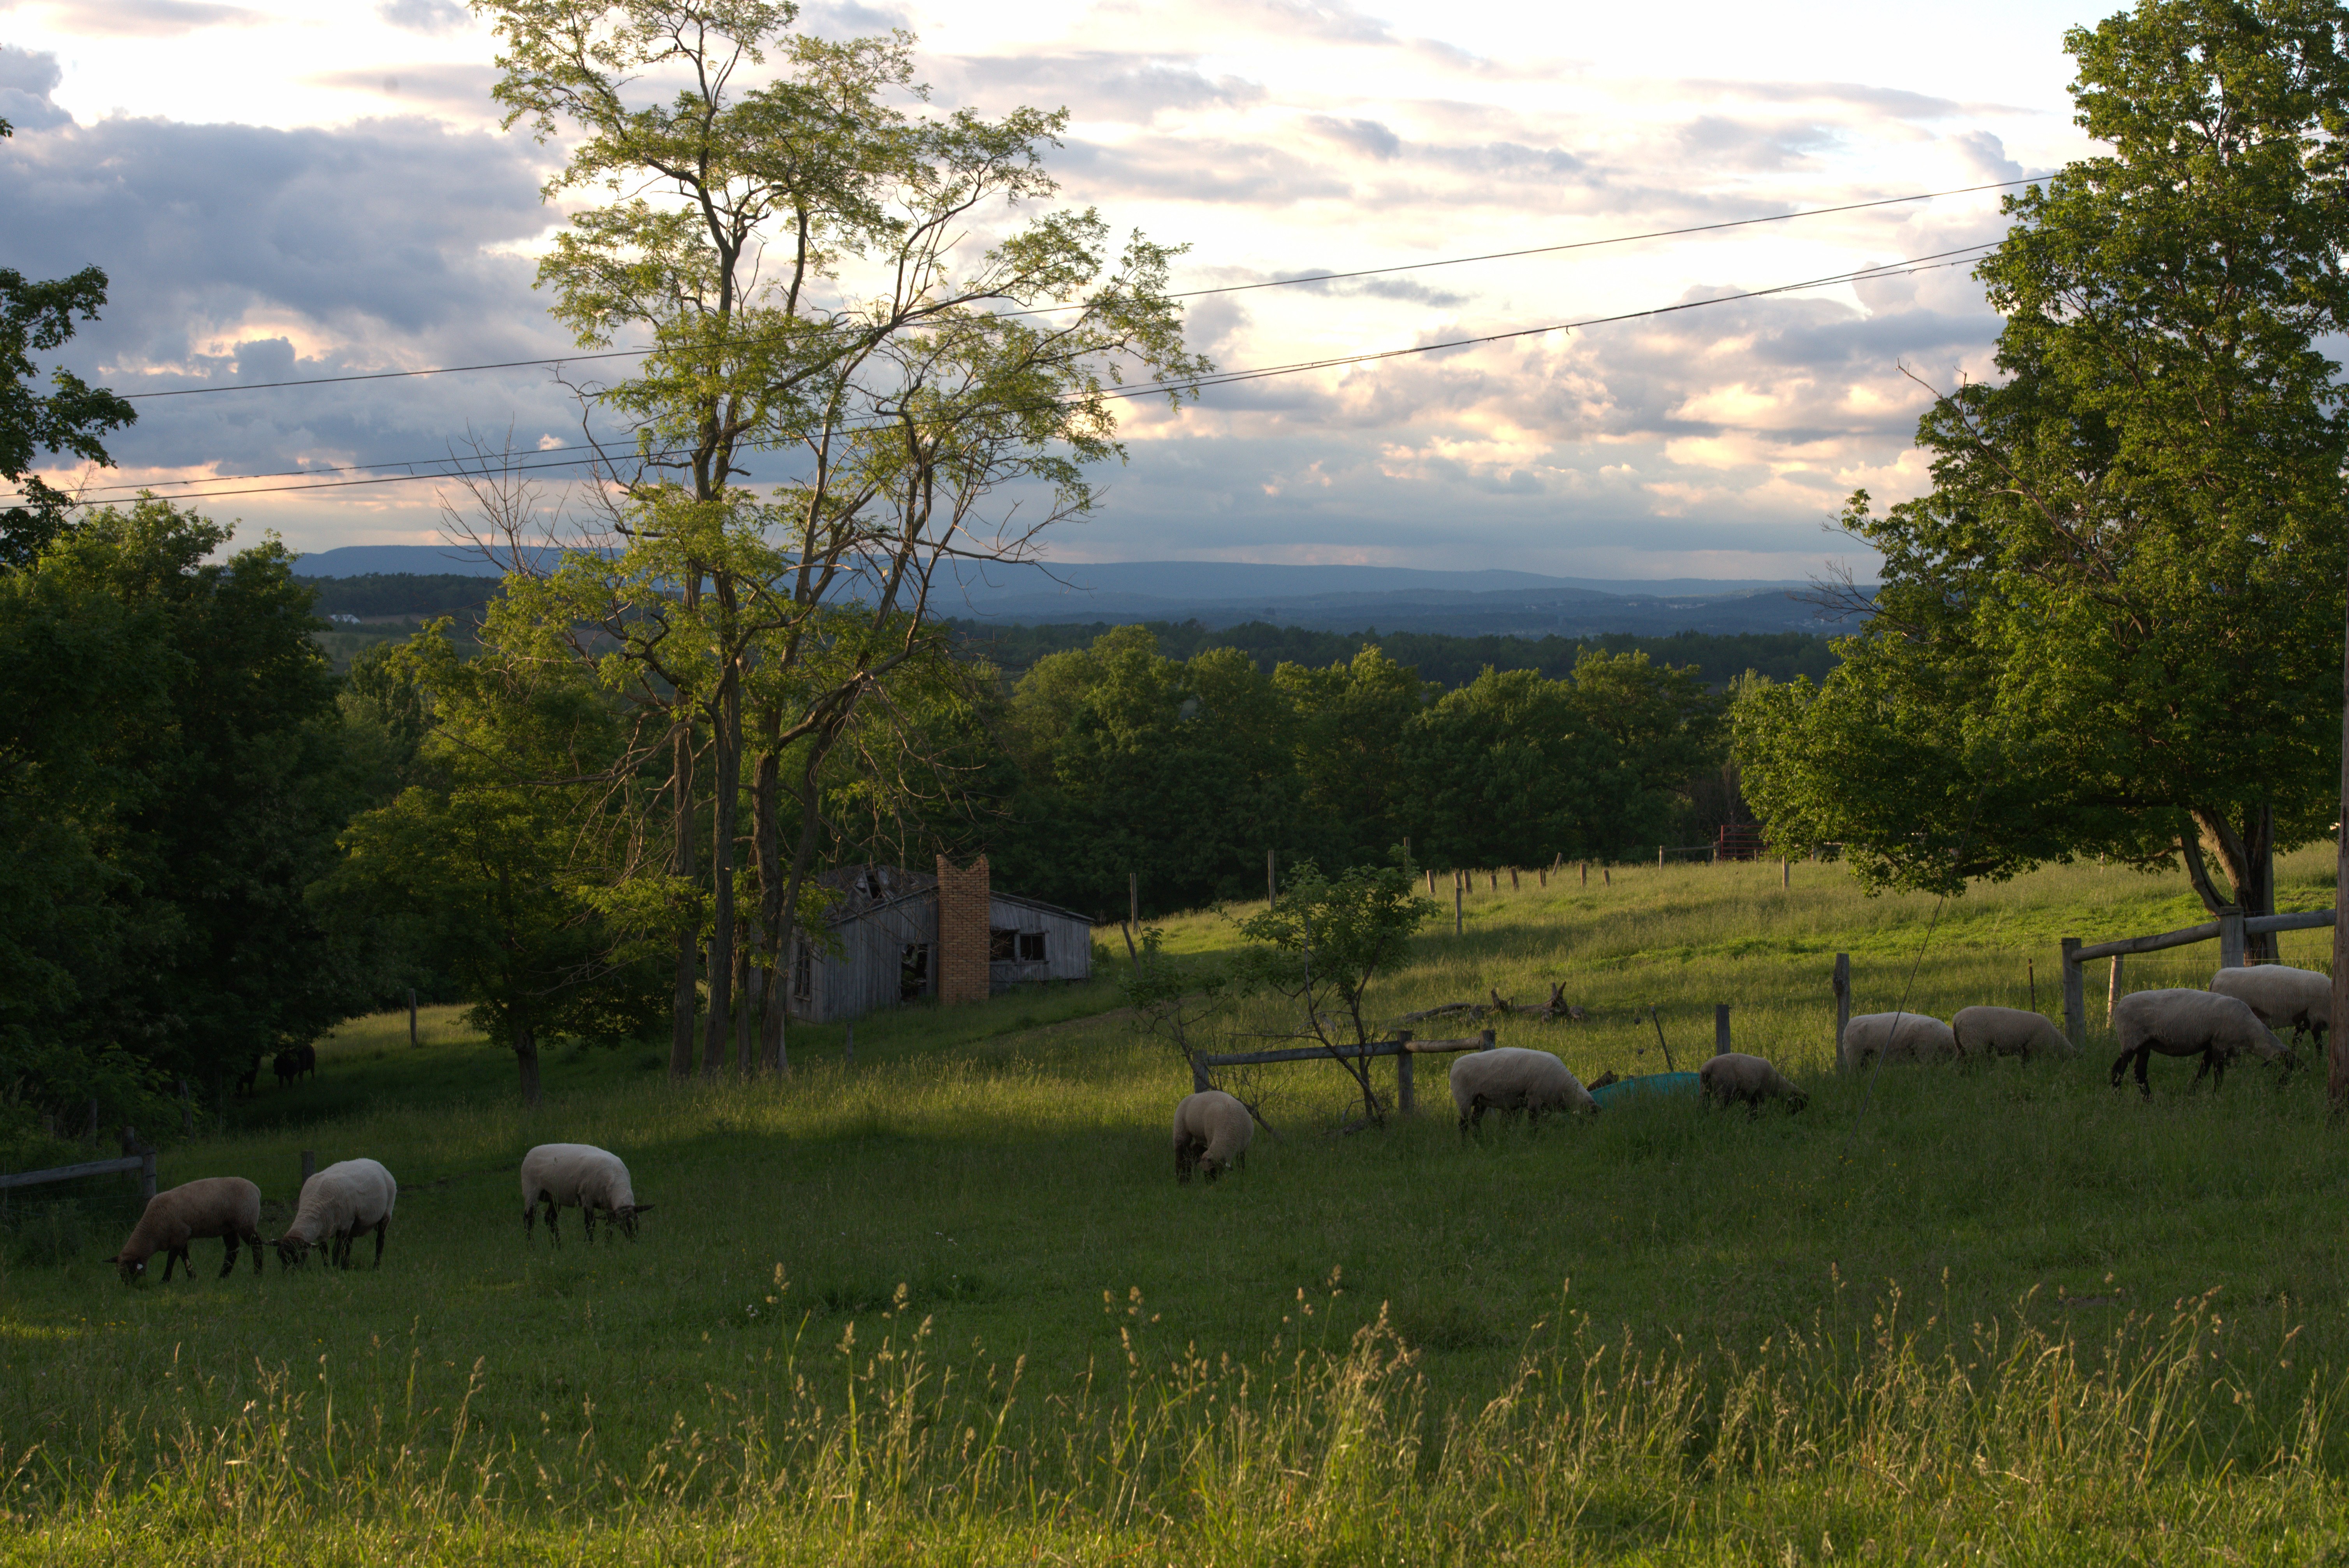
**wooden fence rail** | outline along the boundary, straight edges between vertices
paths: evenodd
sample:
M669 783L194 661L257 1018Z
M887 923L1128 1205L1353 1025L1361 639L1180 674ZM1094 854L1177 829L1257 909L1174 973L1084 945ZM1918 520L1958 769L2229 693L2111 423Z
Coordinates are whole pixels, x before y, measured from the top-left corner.
M1419 1041L1408 1030L1361 1046L1312 1047L1193 1057L1194 1091L1211 1088L1208 1068L1332 1059L1351 1060L1392 1057L1398 1060L1397 1108L1402 1115L1415 1112L1413 1056L1493 1049L1496 1032L1488 1029L1473 1037Z
M122 1130L122 1141L127 1152L121 1157L25 1172L0 1173L0 1190L40 1185L94 1176L138 1171L141 1178L142 1202L150 1201L156 1194L156 1150L140 1142L132 1130L127 1127Z
M2075 1046L2085 1043L2085 1012L2081 964L2089 961L2164 950L2217 939L2220 944L2220 968L2242 966L2247 935L2331 927L2336 913L2332 909L2261 916L2247 916L2239 910L2222 910L2217 919L2178 930L2084 945L2077 937L2064 937L2061 945L2062 978L2065 1034Z

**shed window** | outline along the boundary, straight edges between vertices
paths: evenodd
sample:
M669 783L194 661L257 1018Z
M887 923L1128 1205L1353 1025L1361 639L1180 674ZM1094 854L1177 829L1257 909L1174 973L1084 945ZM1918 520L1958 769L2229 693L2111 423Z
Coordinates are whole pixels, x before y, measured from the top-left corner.
M795 1000L802 1002L812 1001L812 957L810 944L801 940L795 945L792 982L792 993Z
M1046 934L1040 931L1019 933L1017 942L1018 958L1022 961L1043 962L1046 958Z
M991 928L989 934L989 962L1007 962L1014 960L1016 954L1016 944L1019 934L1016 930L1009 928Z

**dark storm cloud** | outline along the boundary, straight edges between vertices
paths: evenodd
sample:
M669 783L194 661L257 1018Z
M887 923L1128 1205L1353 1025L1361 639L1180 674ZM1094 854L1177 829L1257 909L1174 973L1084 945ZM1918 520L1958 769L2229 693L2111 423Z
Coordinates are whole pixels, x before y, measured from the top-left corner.
M534 146L525 139L450 132L433 121L385 119L330 131L113 118L85 128L65 121L0 143L0 210L11 214L8 262L32 276L61 276L95 263L109 274L109 304L69 345L68 362L127 395L197 385L275 380L416 366L516 359L563 346L532 286L532 263L490 250L530 239L543 229ZM566 426L565 399L545 388L543 371L495 377L417 379L141 401L140 423L110 445L124 464L277 467L320 449L361 456L434 457L471 421L502 437L506 419L521 410L528 439ZM297 356L289 334L343 346Z

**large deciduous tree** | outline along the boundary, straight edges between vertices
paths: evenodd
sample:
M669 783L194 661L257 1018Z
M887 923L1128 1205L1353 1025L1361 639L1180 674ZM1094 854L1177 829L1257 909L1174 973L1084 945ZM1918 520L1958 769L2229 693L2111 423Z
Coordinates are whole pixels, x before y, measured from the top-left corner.
M1942 890L2089 852L2152 866L2179 857L2207 905L2272 910L2271 850L2323 833L2334 818L2349 402L2317 340L2349 325L2342 248L2349 236L2347 10L2322 0L2147 0L2133 11L2067 35L2079 124L2110 149L2009 200L2010 234L1977 272L2002 316L1996 380L1941 396L1920 423L1919 441L1933 457L1931 493L1878 513L1859 492L1843 521L1885 558L1875 616L1824 684L1758 687L1738 707L1737 735L1746 791L1781 842L1840 841L1868 882Z
M1065 117L1021 108L1000 119L923 108L905 34L833 43L791 32L795 7L753 0L487 0L502 46L497 98L541 136L576 139L546 197L581 201L540 269L556 312L585 347L647 346L636 376L585 390L592 423L620 421L634 442L609 468L603 550L575 552L537 586L512 593L494 616L538 625L544 649L594 662L668 751L668 897L676 936L671 1068L692 1071L698 984L709 987L702 1068L783 1062L784 989L766 984L756 1019L735 985L750 966L774 975L806 874L826 762L862 706L908 664L942 656L930 623L942 563L1030 557L1041 529L1092 507L1085 466L1118 454L1111 397L1122 382L1177 383L1197 372L1164 284L1171 252L1135 237L1118 251L1093 211L1024 212L1055 193L1041 160ZM745 841L756 870L755 897L737 885Z

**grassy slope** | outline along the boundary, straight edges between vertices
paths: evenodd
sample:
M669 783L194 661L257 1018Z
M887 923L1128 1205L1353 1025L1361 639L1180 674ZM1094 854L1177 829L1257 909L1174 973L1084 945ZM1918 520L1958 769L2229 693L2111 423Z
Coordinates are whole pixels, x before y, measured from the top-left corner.
M73 1263L0 1277L0 1470L24 1499L87 1500L101 1466L170 1472L173 1433L220 1429L295 1391L380 1418L424 1410L442 1435L471 1377L471 1429L573 1485L592 1452L625 1468L686 1429L714 1429L781 1397L781 1368L859 1325L868 1345L899 1284L944 1357L968 1368L1027 1357L1025 1419L1053 1420L1046 1395L1123 1361L1121 1327L1140 1334L1145 1357L1257 1355L1306 1329L1333 1344L1388 1306L1435 1411L1474 1411L1506 1382L1537 1322L1749 1358L1792 1324L1861 1332L1895 1290L1929 1304L1928 1344L1988 1321L2089 1338L2215 1287L2242 1374L2280 1409L2349 1368L2349 1262L2337 1237L2346 1180L2312 1072L2286 1084L2246 1068L2216 1098L2184 1093L2192 1065L2159 1061L2150 1105L2103 1087L2108 1050L2066 1063L1885 1074L1871 1086L1830 1074L1832 954L1853 954L1857 1010L2024 1001L2030 960L2052 1011L2055 939L2160 930L2195 918L2174 884L2089 867L2053 871L1952 902L1858 896L1837 867L1799 866L1786 892L1775 866L1618 871L1613 886L1474 894L1465 936L1433 933L1379 997L1390 1014L1497 989L1537 1000L1555 978L1593 1017L1578 1026L1503 1022L1501 1040L1557 1050L1584 1076L1661 1067L1640 1006L1655 1002L1683 1064L1709 1048L1713 1002L1732 1002L1736 1045L1775 1058L1814 1089L1807 1113L1748 1120L1669 1103L1461 1146L1444 1112L1440 1062L1421 1067L1430 1118L1375 1134L1333 1137L1340 1075L1325 1065L1278 1069L1271 1111L1286 1136L1258 1140L1247 1171L1210 1190L1173 1183L1163 1125L1185 1083L1174 1059L1133 1040L1109 981L945 1012L919 1008L864 1022L847 1068L838 1027L794 1030L789 1082L669 1088L646 1049L557 1055L541 1111L515 1104L510 1068L438 1011L414 1051L402 1016L354 1024L325 1048L317 1084L263 1092L244 1130L168 1151L162 1181L240 1172L289 1201L301 1150L383 1159L404 1183L385 1270L215 1278L217 1244L199 1243L200 1281L123 1290L95 1247ZM636 1245L523 1247L512 1169L531 1143L592 1140L623 1151L653 1212ZM2209 948L2137 961L2130 987L2207 980ZM2285 908L2322 903L2330 848L2282 867ZM1174 946L1205 951L1229 939L1220 916L1173 923ZM2286 960L2323 967L2323 932L2287 936ZM1690 1517L1682 1527L1726 1552L1737 1530Z

